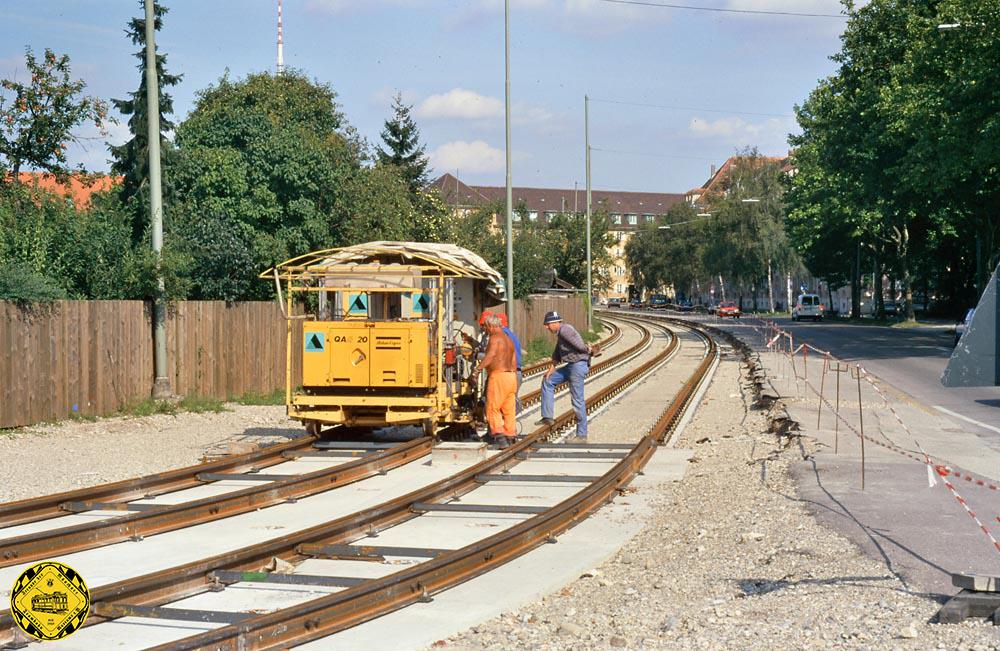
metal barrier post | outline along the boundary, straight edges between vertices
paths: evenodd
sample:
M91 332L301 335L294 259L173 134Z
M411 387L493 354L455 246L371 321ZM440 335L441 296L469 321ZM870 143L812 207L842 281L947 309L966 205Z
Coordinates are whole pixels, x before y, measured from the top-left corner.
M861 392L861 372L860 365L857 365L857 378L859 409L859 417L861 448L861 490L864 491L865 487L865 440L863 424L863 408Z
M839 360L838 362L836 380L836 406L835 413L836 411L835 426L835 454L839 454L839 428L840 414L839 410L840 394L840 377L843 372Z
M825 385L825 379L827 372L829 361L829 355L828 353L823 362L821 381L821 385L818 399L817 412L817 429L820 429L821 412L823 401L823 396Z

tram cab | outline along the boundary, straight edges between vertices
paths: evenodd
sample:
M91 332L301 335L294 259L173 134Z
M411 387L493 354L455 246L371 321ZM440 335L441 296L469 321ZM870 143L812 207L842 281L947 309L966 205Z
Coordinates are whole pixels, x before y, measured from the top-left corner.
M475 253L452 244L376 241L347 247L318 251L286 261L260 275L274 281L287 323L286 405L289 417L302 421L311 432L319 433L324 426L379 427L394 425L420 425L430 435L442 427L472 426L478 413L479 387L473 374L477 317L483 310L505 301L502 277ZM303 304L307 314L293 314Z

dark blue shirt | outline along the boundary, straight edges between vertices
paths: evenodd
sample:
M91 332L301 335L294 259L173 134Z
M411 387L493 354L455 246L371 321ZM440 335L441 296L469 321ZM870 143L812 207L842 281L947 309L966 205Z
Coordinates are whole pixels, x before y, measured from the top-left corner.
M502 330L512 341L514 345L516 353L516 363L519 371L522 367L522 354L520 342L516 335L511 331L509 327L503 327Z

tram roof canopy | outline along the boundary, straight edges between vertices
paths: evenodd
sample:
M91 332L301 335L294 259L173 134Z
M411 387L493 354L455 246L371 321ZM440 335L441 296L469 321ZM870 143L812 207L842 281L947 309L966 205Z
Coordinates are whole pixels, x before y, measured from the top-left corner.
M260 278L271 278L276 271L282 278L300 280L323 275L324 270L360 264L420 264L431 265L444 271L446 276L475 278L486 282L486 291L498 300L505 300L504 282L502 276L479 255L457 245L444 243L385 241L375 241L346 247L328 249L312 252L286 261L262 273Z

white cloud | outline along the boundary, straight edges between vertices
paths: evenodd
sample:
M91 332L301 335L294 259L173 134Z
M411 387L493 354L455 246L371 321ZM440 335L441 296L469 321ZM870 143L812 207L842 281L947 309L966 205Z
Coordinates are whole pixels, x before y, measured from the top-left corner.
M750 123L739 117L729 117L712 120L696 117L691 119L689 126L690 132L699 137L723 137L727 138L740 137L759 137L765 135L772 135L776 132L783 133L786 129L786 125L781 119L773 118L757 123Z
M432 151L429 155L433 167L439 171L453 171L473 173L495 172L505 168L505 151L493 147L481 140L469 142L459 140L443 144Z
M728 0L726 8L737 10L783 12L799 13L828 14L836 15L840 13L841 7L839 0Z
M486 119L504 116L504 104L498 99L460 88L456 88L442 94L432 95L419 104L415 112L418 118L431 119Z
M438 119L467 120L475 122L477 127L497 126L504 117L504 104L501 99L460 88L456 88L444 93L431 95L417 105L414 115L419 119L433 120ZM546 107L519 102L514 102L511 109L512 123L518 126L551 127L555 122L556 115Z

